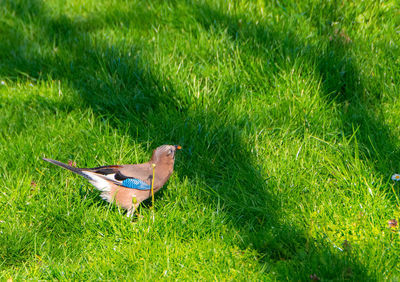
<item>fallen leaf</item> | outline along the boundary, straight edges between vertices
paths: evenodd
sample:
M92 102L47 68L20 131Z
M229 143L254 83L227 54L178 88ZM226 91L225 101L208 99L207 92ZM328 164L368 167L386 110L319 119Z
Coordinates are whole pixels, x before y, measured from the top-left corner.
M310 274L310 279L314 281L320 281L320 279L316 274L312 274L311 276Z
M392 219L388 221L389 228L396 228L398 224L398 223L396 219Z

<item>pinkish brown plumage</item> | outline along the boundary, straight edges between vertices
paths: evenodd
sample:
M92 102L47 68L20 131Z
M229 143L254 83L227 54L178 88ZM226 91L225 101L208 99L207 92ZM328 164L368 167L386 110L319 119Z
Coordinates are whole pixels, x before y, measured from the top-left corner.
M155 164L154 192L160 190L167 181L173 172L176 151L182 148L176 145L163 145L154 150L151 158L149 162L140 164L116 165L104 166L92 168L77 168L67 164L52 159L42 158L46 161L69 170L84 177L97 189L102 192L100 197L109 202L116 202L116 204L128 211L128 216L132 215L141 202L145 200L151 196L150 186L153 175L153 170L152 165ZM140 186L131 186L127 185L131 179Z

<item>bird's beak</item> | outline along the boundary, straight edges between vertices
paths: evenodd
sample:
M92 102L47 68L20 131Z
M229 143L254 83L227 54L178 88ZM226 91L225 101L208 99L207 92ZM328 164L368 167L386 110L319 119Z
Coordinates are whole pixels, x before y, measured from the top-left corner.
M179 150L183 148L179 145L175 145L176 150Z

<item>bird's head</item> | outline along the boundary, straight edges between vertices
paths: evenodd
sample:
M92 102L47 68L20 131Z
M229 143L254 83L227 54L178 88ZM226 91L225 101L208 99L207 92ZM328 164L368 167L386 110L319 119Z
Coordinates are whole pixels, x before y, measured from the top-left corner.
M153 153L151 160L155 163L161 162L164 163L168 163L172 162L173 163L175 159L175 153L176 151L181 149L181 146L177 145L162 145L154 150Z

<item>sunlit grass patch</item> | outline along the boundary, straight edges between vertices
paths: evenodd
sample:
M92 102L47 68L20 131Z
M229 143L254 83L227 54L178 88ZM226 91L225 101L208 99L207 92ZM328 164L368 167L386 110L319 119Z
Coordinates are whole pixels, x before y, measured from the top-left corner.
M206 1L31 1L4 1L0 5L0 205L0 275L1 279L152 280L160 279L233 280L353 280L360 281L394 279L399 277L399 189L396 175L399 171L399 70L398 9L393 0L384 3L359 1L352 2ZM150 202L143 203L135 220L128 219L122 210L101 201L92 186L67 171L58 170L41 161L41 157L49 157L81 167L146 162L157 145L181 144L183 149L177 156L175 171L168 183L155 197L155 222L152 221Z

